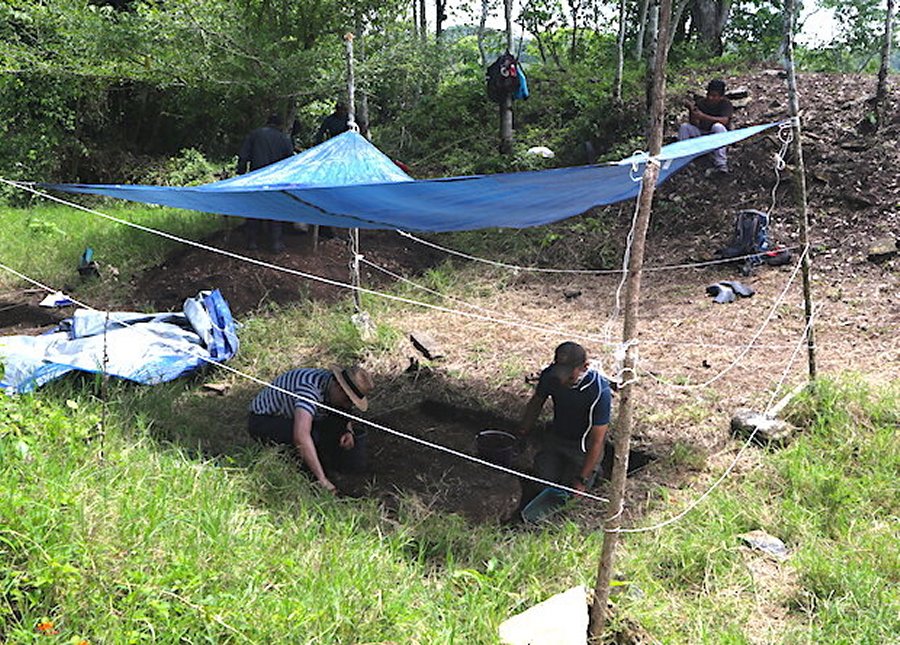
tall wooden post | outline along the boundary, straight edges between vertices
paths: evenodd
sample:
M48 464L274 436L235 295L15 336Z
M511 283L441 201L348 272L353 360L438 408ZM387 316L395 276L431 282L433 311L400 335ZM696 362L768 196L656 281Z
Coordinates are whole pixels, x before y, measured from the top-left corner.
M499 105L500 117L500 150L501 154L511 154L513 147L513 99L511 95L505 95ZM504 8L506 27L506 50L512 52L512 0L504 0Z
M618 542L626 484L626 475L632 428L636 372L636 349L634 345L638 335L638 314L646 235L651 215L652 203L660 168L657 160L653 159L647 163L642 179L632 245L627 271L623 334L626 350L622 376L624 383L620 390L620 404L614 440L614 460L610 484L610 500L607 519L604 524L604 538L590 614L590 638L592 642L600 642L608 617L607 607L616 547ZM651 157L657 156L662 148L667 47L657 47L651 91L648 146ZM670 26L671 0L660 0L659 42L666 42Z
M801 267L807 340L809 381L813 382L816 378L816 368L814 330L812 319L813 311L811 292L809 241L809 222L804 161L802 151L800 114L793 53L793 36L797 10L794 0L785 0L784 9L784 38L785 64L789 97L789 107L792 120L792 139L791 146L796 166L793 174L795 199L800 223L800 238L802 250Z
M344 37L346 45L347 66L348 106L348 125L351 130L359 130L355 121L355 87L353 45L354 35L348 32ZM359 288L360 283L359 248L359 228L352 228L350 232L350 251L352 255L350 263L350 280L354 288L353 292L355 311L359 314L362 310Z

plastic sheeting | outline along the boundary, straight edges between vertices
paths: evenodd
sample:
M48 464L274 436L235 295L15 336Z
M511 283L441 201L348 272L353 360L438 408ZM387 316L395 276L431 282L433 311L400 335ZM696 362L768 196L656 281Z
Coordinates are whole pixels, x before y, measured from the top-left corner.
M155 384L172 380L211 361L223 362L235 356L239 346L234 323L228 304L216 290L211 292L201 292L197 297L186 300L182 313L148 314L128 312L108 312L80 309L51 332L40 336L18 336L0 337L0 360L4 368L0 386L6 393L26 393L73 370L102 374L104 370L107 374L144 384Z
M419 180L413 180L363 137L350 130L296 156L239 177L196 187L177 187L65 184L48 186L68 192L94 194L219 214L352 228L389 229L429 232L478 229L491 227L522 228L542 225L583 213L593 207L629 200L637 196L646 155L637 155L616 163L526 172ZM682 141L665 146L658 157L662 165L659 184L697 157L722 146L731 145L779 124L771 123Z

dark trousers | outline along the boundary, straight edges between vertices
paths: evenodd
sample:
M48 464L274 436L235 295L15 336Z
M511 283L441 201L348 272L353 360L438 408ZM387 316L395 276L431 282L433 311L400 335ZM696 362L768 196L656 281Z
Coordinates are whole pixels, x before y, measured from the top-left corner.
M337 470L341 472L361 472L367 468L367 431L354 431L354 447L349 450L342 449L339 444L340 437L346 432L346 420L338 415L327 415L314 421L311 433L319 460L326 472ZM250 414L248 421L248 431L252 438L263 443L294 446L293 435L293 420L278 416Z
M535 457L534 464L535 475L544 479L569 486L579 477L584 463L585 454L581 449L581 439L567 439L555 434L551 431L546 431L543 436L542 447ZM596 476L596 471L590 475L591 485Z
M253 249L257 248L263 235L267 236L271 250L276 251L280 251L284 249L283 234L283 223L279 221L254 219L247 219L245 226L248 248Z

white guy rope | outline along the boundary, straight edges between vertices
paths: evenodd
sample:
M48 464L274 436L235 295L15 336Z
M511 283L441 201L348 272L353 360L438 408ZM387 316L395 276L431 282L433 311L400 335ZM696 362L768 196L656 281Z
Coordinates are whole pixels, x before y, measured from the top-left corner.
M333 413L337 414L347 419L382 431L395 436L479 465L535 482L600 502L609 502L607 498L602 497L554 482L546 480L503 466L476 457L439 444L434 443L357 416L351 413L297 394L210 358L187 351L189 355L260 385L269 388ZM50 293L55 293L56 290L0 262L0 268ZM98 310L80 301L70 298L73 303L93 311ZM125 321L116 321L127 327L133 327ZM179 349L169 345L178 353ZM164 339L162 344L168 344Z
M777 200L776 196L781 180L781 176L780 172L786 167L786 156L789 146L793 139L793 128L794 118L779 126L777 137L781 144L781 148L775 155L773 169L776 181L771 191L771 202L767 214L770 217L776 206Z
M732 461L719 478L703 493L676 515L666 520L653 525L641 527L609 529L605 532L632 533L638 533L658 530L675 523L684 517L710 495L731 473L744 453L753 441L760 427L756 426L745 441ZM803 332L776 388L780 387L786 375L795 361L800 349L804 346L807 334L813 322L814 316L811 316L809 322ZM764 414L767 414L771 408L771 404Z
M548 334L600 343L606 343L601 337L537 325L517 320L462 311L361 287L267 262L184 238L163 231L124 220L38 190L27 184L10 180L0 177L1 182L45 198L135 229L156 235L203 250L218 254L262 267L349 290L381 297L385 299L475 319ZM721 347L726 345L718 344L707 344L700 346L713 347ZM675 341L659 341L660 344L679 344ZM615 347L619 343L607 343ZM657 341L643 341L647 343L654 343ZM688 343L694 346L698 343Z
M785 298L797 275L803 260L809 249L808 246L800 256L783 290L772 306L767 316L749 342L729 365L720 372L701 383L684 385L671 383L644 369L642 371L661 384L672 389L681 390L690 390L707 387L721 378L739 364L771 322L778 308Z
M447 247L443 246L416 236L408 232L397 229L396 233L421 245L429 247L447 254L456 256L468 260L516 272L546 273L555 274L608 275L616 275L623 273L624 269L609 269L605 270L545 268L511 264L493 260L469 254ZM642 267L642 272L652 272L685 269L691 269L736 262L758 256L759 252L735 257L691 263L674 264ZM786 247L786 251L800 249L799 245Z
M382 292L282 266L191 240L163 231L124 220L54 196L22 183L0 178L0 182L6 183L34 194L132 228L156 235L206 251L218 254L262 267L349 290L380 297L385 299L488 322L563 336L572 335L515 320L500 318L454 309ZM578 338L596 341L596 339L579 333Z
M804 329L803 335L795 347L788 363L782 373L781 377L773 390L768 403L763 414L764 416L768 416L776 404L775 400L778 396L792 366L796 360L798 354L803 347L807 346L804 342L807 338L814 319L819 317L825 305L821 303L812 312L809 321Z
M626 245L623 254L621 274L621 278L615 293L615 306L607 321L604 326L604 334L607 341L611 341L612 327L618 319L621 308L621 293L627 281L628 275L628 268L630 261L636 226L640 209L640 198L643 193L643 183L641 183L635 202L632 220L626 239Z
M360 262L398 281L425 292L486 314L496 316L503 315L498 311L468 302L460 298L446 294L411 280L373 262L361 255ZM543 331L548 334L572 338L572 337L613 347L616 351L623 344L611 341L603 337L569 330L561 327L551 327L536 325L532 323L525 323L519 319L511 319L524 324L528 324L537 331ZM711 348L721 348L726 347L732 349L744 346L731 343L708 343L701 341L640 340L640 343L646 345L681 346ZM755 344L753 348L783 350L793 346L789 344Z

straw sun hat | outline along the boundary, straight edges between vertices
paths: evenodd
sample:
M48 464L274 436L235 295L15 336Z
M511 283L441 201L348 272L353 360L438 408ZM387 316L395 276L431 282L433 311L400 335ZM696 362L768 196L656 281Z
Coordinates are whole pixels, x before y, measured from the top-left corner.
M357 409L364 412L368 409L368 401L367 396L374 390L374 383L370 374L363 368L359 366L354 366L347 368L342 368L333 364L330 369L336 381Z

